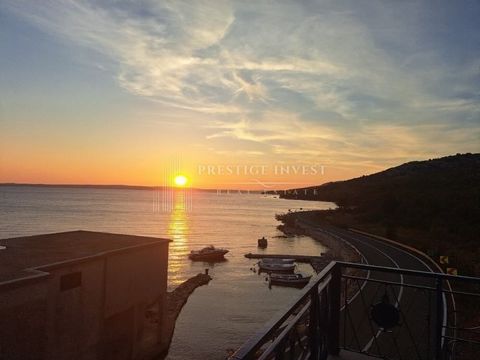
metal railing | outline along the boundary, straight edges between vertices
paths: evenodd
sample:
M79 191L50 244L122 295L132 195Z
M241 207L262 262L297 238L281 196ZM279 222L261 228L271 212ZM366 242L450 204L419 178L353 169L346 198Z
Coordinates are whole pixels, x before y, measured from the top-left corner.
M476 278L377 266L356 263L332 262L301 292L299 297L284 311L279 313L262 329L255 334L233 355L231 359L311 359L320 360L327 359L329 355L338 355L341 349L357 352L384 359L414 359L457 360L470 359L480 354L480 328L470 322L475 316L480 323L480 312L477 307L480 301L480 279ZM454 313L453 301L455 296L456 303L465 305L466 314ZM462 325L457 322L462 321L469 325ZM465 297L470 301L457 300Z

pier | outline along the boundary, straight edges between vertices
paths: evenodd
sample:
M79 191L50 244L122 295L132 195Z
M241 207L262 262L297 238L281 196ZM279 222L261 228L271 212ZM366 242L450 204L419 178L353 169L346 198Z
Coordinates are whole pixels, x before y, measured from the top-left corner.
M301 255L279 254L257 254L249 253L244 255L246 258L253 259L271 258L288 259L293 259L297 262L306 263L310 264L317 274L323 270L333 259L332 256L327 253L320 255L322 256Z
M322 256L301 255L281 254L259 254L249 253L244 255L246 258L253 259L271 258L288 259L293 259L297 262L311 263L313 259L313 261L322 259Z

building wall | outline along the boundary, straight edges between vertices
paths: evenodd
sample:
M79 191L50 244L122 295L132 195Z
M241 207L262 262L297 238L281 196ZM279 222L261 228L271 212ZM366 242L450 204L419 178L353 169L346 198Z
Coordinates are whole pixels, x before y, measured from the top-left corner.
M124 311L133 306L140 303L153 303L161 293L165 292L166 277L161 275L166 275L166 263L160 260L164 251L164 246L156 246L158 247L141 248L133 252L115 254L107 258L106 279L106 294L105 317Z
M40 281L16 288L4 289L0 286L0 359L18 359L26 360L43 358L46 351L45 345L46 341L46 334L45 330L47 306L47 287L45 281Z
M98 345L102 332L104 285L103 273L104 269L104 259L98 257L94 260L51 270L52 277L48 281L48 319L47 323L48 345L48 359L96 359L98 351ZM61 286L62 277L73 273L81 273L81 284L62 291Z
M87 261L72 263L47 269L51 275L45 280L7 291L0 290L0 359L86 359L132 359L143 351L139 347L142 341L146 307L158 300L162 309L165 303L167 279L168 244L164 242L154 246L142 247L122 252L114 252L101 257L93 257ZM79 284L79 273L82 277Z
M138 249L134 254L126 253L116 254L108 258L106 270L106 282L105 319L113 321L107 321L109 328L105 330L110 334L118 333L118 338L128 336L117 329L113 326L124 327L130 323L134 323L130 350L133 357L140 353L139 344L143 336L145 313L146 307L159 300L162 309L165 302L167 279L168 243L154 247ZM114 347L118 342L111 338L106 346ZM117 314L123 314L121 322L118 318L114 320Z

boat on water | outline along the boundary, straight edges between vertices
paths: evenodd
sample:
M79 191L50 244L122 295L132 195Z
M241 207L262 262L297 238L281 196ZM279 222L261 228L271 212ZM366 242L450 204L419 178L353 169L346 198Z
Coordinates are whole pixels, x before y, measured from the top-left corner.
M281 262L263 261L266 259L262 259L262 260L258 262L259 269L260 271L271 272L293 272L295 268L295 264L292 262L284 262L286 263Z
M265 237L261 237L263 238L258 239L258 247L261 248L266 248L268 246L268 242L266 238Z
M295 259L283 258L262 258L262 261L265 263L279 263L281 264L292 263L296 260Z
M189 255L189 258L194 261L220 261L224 260L224 255L229 252L229 250L221 248L216 248L213 246L209 246L199 250L192 250Z
M271 273L269 277L270 285L288 286L293 287L303 287L308 284L312 276L304 276L301 274L281 274Z

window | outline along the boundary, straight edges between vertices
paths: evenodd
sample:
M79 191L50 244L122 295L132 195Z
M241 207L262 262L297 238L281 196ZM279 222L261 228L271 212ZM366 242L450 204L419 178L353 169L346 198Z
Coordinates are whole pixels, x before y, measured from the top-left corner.
M69 290L78 287L80 287L82 282L82 273L80 272L74 272L76 273L72 273L65 275L61 276L60 281L60 290L63 291Z

